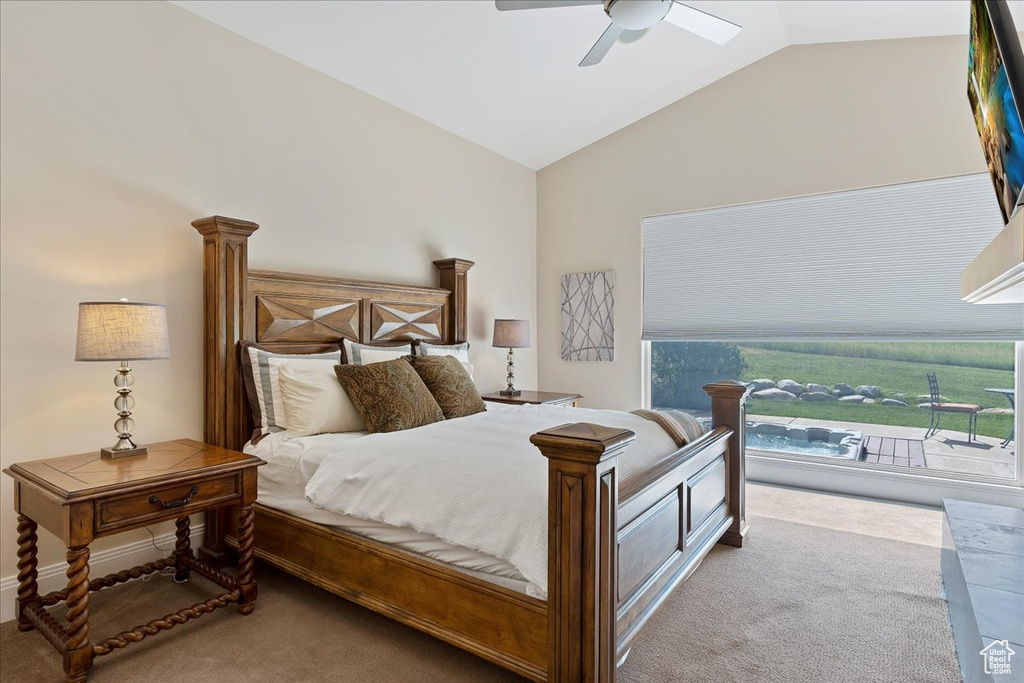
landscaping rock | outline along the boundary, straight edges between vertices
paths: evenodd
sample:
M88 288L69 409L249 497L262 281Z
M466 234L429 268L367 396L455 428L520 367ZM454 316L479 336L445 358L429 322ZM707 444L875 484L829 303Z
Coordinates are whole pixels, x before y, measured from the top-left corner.
M988 414L1013 415L1014 411L1008 408L986 408L978 412Z
M756 379L746 383L751 392L758 392L763 390L775 388L777 383L770 379Z
M837 396L845 396L852 395L856 393L854 389L851 385L844 383L836 383L833 388L833 393Z
M836 397L829 393L821 392L806 392L800 396L801 400L812 402L835 401Z
M881 405L885 406L904 407L908 407L908 404L902 401L890 398L886 398L881 400Z
M866 398L860 395L854 394L840 397L838 399L839 402L843 402L857 404L863 403Z
M777 388L791 393L795 395L799 395L805 392L805 387L799 383L795 381L787 379L784 379L777 383Z
M823 393L831 393L831 390L827 386L815 383L808 383L806 386L806 391L810 392Z
M795 395L789 392L779 389L773 387L753 392L750 397L758 399L784 401L788 401L796 399Z
M928 395L918 395L917 398L918 402L931 403L931 398L930 394ZM949 398L944 396L939 395L939 401L944 402L949 402Z
M876 403L875 399L869 398L865 398L865 400L861 403L864 404L874 404Z
M856 393L869 398L876 399L881 395L882 391L878 386L870 385L862 385L857 387Z
M932 405L931 402L922 402L924 403L919 403L917 407L919 408L930 409Z

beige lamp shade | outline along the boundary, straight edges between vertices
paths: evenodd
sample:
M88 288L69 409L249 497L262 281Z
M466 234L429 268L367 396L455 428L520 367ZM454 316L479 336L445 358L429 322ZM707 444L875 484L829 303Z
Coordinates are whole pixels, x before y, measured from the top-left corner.
M119 302L84 302L79 304L79 311L76 353L75 361L119 361L165 359L170 357L170 353L166 309L163 305L123 301Z
M525 320L505 319L495 319L492 346L499 348L530 348L530 334L529 321Z

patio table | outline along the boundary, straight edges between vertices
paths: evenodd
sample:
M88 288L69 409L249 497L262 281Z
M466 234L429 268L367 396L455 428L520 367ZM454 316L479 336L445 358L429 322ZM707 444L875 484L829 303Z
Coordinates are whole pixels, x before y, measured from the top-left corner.
M1009 402L1011 410L1015 410L1015 389L991 388L986 388L985 391L992 393L1000 394L1005 396ZM1016 416L1014 413L1014 421L1011 425L1010 435L1000 444L1005 447L1013 440L1015 435Z

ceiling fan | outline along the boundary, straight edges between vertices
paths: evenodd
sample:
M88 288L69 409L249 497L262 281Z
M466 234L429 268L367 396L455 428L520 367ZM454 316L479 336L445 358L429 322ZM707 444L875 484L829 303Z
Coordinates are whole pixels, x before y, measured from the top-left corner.
M682 3L677 0L496 0L496 9L503 11L586 5L603 5L611 23L580 63L581 67L599 64L617 40L624 43L634 42L643 37L652 26L664 20L721 45L726 43L742 30L740 26Z

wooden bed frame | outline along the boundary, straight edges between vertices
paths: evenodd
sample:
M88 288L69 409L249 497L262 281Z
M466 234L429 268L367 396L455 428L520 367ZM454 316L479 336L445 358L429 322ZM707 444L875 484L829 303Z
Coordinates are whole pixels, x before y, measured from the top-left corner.
M692 443L663 457L649 471L620 482L616 460L634 437L632 432L589 424L564 425L534 435L531 440L549 461L549 562L548 601L536 599L449 568L444 565L355 534L316 524L256 503L255 551L258 558L316 585L538 682L611 681L643 626L675 588L689 576L717 541L740 548L747 530L744 513L744 386L731 381L704 386L712 399L712 431ZM251 417L241 377L239 343L248 340L284 352L315 352L337 347L343 337L362 342L417 339L452 344L466 339L467 273L474 263L459 258L434 261L440 275L440 289L247 269L247 242L257 224L213 215L191 223L203 235L204 297L205 441L240 451L251 434ZM207 514L203 555L212 562L226 563L238 541L229 510Z

